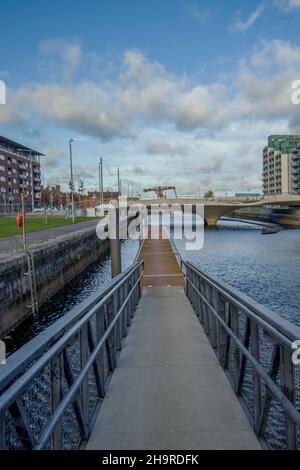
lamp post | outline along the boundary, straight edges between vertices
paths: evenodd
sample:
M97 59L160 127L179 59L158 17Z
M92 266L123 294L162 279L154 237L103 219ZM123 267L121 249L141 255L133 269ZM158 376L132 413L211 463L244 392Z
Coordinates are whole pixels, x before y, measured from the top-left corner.
M120 198L121 194L121 184L120 175L120 171L118 167L117 171L118 185L118 195Z
M103 205L104 200L103 193L103 164L102 157L100 157L99 168L99 201L100 205Z
M26 226L25 228L26 220L25 201L24 197L24 193L22 191L21 196L22 215L22 233L23 245L24 251L27 251L27 247L26 232Z
M72 222L75 223L75 216L74 197L74 193L73 174L73 170L72 151L72 142L74 142L74 139L70 139L69 142L69 149L70 163L70 167L71 185L71 194L72 212Z

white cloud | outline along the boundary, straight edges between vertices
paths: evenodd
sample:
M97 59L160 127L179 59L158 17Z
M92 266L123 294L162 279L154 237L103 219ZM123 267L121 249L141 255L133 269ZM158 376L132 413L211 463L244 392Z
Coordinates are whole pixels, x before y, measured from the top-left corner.
M69 43L63 40L44 40L40 45L40 52L44 55L53 54L60 57L62 61L62 76L64 81L68 81L71 79L79 64L82 56L81 46L77 43Z
M193 4L187 3L185 3L185 9L188 14L193 18L199 21L201 21L205 20L210 17L211 13L209 10L202 10L197 6Z
M263 41L247 58L242 61L239 69L233 72L234 78L231 83L221 81L210 84L199 83L191 86L187 77L180 77L169 74L161 64L151 62L139 51L126 51L117 78L98 82L92 81L57 84L30 83L13 92L9 90L8 105L0 109L0 123L18 122L24 125L32 115L44 122L48 122L74 130L79 133L108 140L118 137L135 137L142 127L152 125L169 125L181 132L219 131L234 121L240 121L260 119L286 119L294 122L298 121L298 108L291 105L290 94L290 83L300 76L300 49L287 42L281 40Z
M255 67L263 67L276 66L281 69L299 66L300 62L300 48L292 45L290 42L276 39L278 40L264 41L258 45L259 47L256 52L252 55L251 60L251 64Z
M274 4L282 9L286 11L289 11L294 10L299 8L300 10L300 0L274 0Z
M114 156L126 159L123 170L127 177L134 174L145 184L168 181L176 183L186 192L202 187L205 191L215 181L214 190L229 191L225 181L228 176L235 190L243 190L243 184L252 189L257 189L260 176L261 149L269 133L300 132L300 107L291 104L291 82L300 77L300 49L291 43L278 40L263 41L232 70L232 79L209 84L197 82L192 85L187 77L170 74L162 64L149 61L140 51L126 51L118 70L110 80L88 81L69 81L61 83L29 83L17 90L8 90L8 104L0 109L0 123L20 128L24 132L40 128L69 128L70 132L95 138L102 143L96 155L101 155L104 147L110 155L115 144ZM50 157L45 161L49 171L55 172L60 165L59 156L65 154L46 145L46 152ZM241 175L246 169L241 167L241 162L252 162L247 169L247 179L241 180ZM246 154L251 142L255 142L255 146ZM237 142L245 142L245 148L238 147ZM90 167L86 177L93 176ZM192 182L195 174L197 181Z
M236 14L230 29L233 32L244 32L246 31L254 25L257 20L263 13L265 9L265 3L263 2L259 4L257 8L244 20L241 19L241 14L239 13Z

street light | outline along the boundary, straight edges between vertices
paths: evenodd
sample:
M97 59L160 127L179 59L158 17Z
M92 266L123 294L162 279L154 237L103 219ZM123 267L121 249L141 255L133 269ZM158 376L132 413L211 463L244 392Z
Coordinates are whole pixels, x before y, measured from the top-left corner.
M103 205L103 185L103 164L102 157L100 158L99 167L99 201L100 205Z
M72 152L72 142L74 142L74 139L71 138L69 141L69 145L70 163L71 183L71 193L72 211L72 220L74 224L75 222L75 217L74 198L74 192L73 175L73 171Z

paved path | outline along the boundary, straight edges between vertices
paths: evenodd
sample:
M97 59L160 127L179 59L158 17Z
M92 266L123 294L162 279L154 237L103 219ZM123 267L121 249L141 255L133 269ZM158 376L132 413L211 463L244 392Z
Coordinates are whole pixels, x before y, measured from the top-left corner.
M160 449L260 449L259 444L232 389L188 300L182 287L145 287L116 370L115 370L89 442L87 449L107 450Z
M154 239L145 240L140 256L140 259L144 260L145 264L144 271L144 276L142 282L142 286L161 286L165 285L184 286L184 280L177 261L175 257L169 239L162 239L152 240Z
M51 239L61 236L74 233L75 232L86 229L95 229L98 220L88 220L90 221L77 223L75 224L52 228L41 231L33 232L27 234L27 238L28 246L31 246L39 244ZM0 238L0 260L10 257L19 252L22 252L22 235L18 236L4 238ZM1 218L0 221L1 224Z

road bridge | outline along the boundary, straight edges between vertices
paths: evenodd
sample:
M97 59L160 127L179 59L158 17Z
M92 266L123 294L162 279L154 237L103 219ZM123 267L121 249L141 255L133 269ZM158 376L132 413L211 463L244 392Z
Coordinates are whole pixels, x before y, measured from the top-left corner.
M148 207L158 205L170 205L168 206L176 205L182 208L186 205L191 205L195 207L197 204L204 205L204 216L206 225L210 227L215 226L220 218L225 215L229 215L236 210L251 207L257 207L277 205L288 205L292 204L300 206L300 195L294 195L284 194L275 196L265 197L260 200L252 202L247 202L243 201L238 198L229 198L231 197L206 199L200 198L183 198L151 199L140 199L139 202Z

